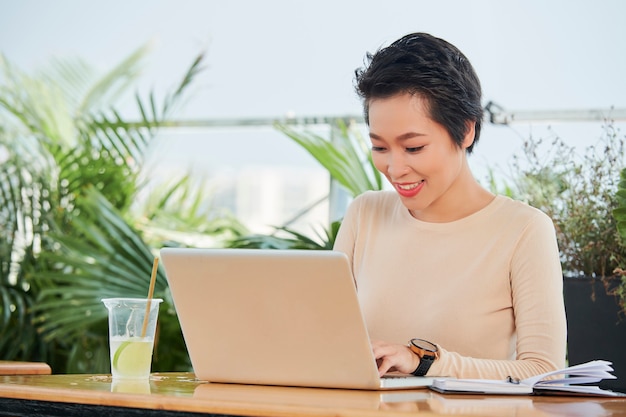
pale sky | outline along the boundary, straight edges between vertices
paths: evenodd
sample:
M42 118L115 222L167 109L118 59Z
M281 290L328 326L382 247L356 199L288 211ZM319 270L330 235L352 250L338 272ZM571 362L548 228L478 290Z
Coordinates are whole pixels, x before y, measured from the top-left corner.
M458 45L474 65L483 84L484 102L492 100L510 110L551 110L626 107L626 24L626 2L621 0L456 0L385 0L312 1L282 0L250 1L236 0L115 0L103 2L76 0L0 0L0 50L9 60L27 71L45 63L51 56L79 56L105 72L146 41L156 42L143 78L145 85L158 91L173 86L199 51L207 51L206 68L197 81L195 94L179 116L191 118L280 117L291 111L299 116L361 114L361 105L353 90L353 70L361 65L365 55L409 32L424 30ZM519 145L520 137L539 130L542 126L523 124L508 128L487 126L473 159L495 165ZM242 146L222 138L217 141L235 158L286 159L276 153L268 154L266 149L253 149L263 141L250 141L250 155L241 151ZM579 143L591 142L600 131L597 125L570 124L559 126L561 135ZM224 158L211 159L216 142L207 145L207 131L200 142L188 147L203 147L200 152L192 150L191 160L200 153L207 164ZM286 140L280 144L283 153L293 152L295 147Z

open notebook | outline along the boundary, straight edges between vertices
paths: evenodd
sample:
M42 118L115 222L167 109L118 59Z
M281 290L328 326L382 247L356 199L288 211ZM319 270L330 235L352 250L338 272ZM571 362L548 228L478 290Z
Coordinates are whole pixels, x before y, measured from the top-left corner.
M196 378L213 382L315 387L365 389L375 389L425 387L432 382L432 378L395 375L379 378L368 335L358 302L347 258L343 253L332 251L292 250L162 248L161 256Z
M615 379L611 362L600 360L592 361L558 370L545 373L521 380L510 377L506 380L470 379L435 379L430 388L441 393L503 394L507 395L518 394L527 395L531 394L554 395L608 396L625 396L625 394L602 389L594 385L589 385L605 379Z

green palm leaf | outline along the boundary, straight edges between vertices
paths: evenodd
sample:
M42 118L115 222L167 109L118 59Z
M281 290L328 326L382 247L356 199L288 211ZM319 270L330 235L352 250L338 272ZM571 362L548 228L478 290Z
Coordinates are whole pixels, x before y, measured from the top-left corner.
M288 125L280 124L275 124L275 128L283 133L300 145L316 159L323 167L327 169L332 178L340 184L354 197L368 190L380 190L382 186L381 176L373 164L370 153L363 137L354 129L349 129L342 120L338 120L333 131L337 133L332 139L327 139L309 131L297 131Z
M131 228L116 209L96 190L92 188L84 196L87 203L82 206L84 217L73 219L73 227L76 232L74 236L62 235L51 235L61 246L60 250L41 255L43 260L52 264L63 265L63 269L45 272L38 278L52 284L45 286L41 293L41 300L35 308L35 313L49 315L41 327L48 337L69 338L79 336L72 331L79 331L85 323L101 321L107 316L100 301L103 297L145 297L148 293L151 266L154 256L135 230ZM162 294L167 286L163 272L159 271L155 287L155 294Z
M316 233L317 239L311 238L304 234L285 227L276 227L274 233L269 235L255 234L239 237L230 241L227 246L233 248L264 249L298 249L321 250L332 250L340 225L341 221L334 221L328 229L324 229L322 233Z
M45 243L38 240L35 236L41 236L45 223L42 219L48 215L49 205L46 196L48 192L35 167L27 167L19 161L14 161L12 157L0 166L0 241L0 357L11 360L28 360L46 358L47 349L40 341L39 333L33 324L32 307L35 303L36 288L27 278L34 273L33 261L35 253L40 245ZM27 194L23 193L24 188L31 191Z

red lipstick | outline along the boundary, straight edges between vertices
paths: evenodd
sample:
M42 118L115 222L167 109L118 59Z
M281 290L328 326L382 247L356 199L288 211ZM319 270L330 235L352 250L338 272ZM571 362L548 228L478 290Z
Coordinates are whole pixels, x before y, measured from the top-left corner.
M409 198L416 196L420 192L426 182L423 180L418 183L393 183L396 190L401 196Z

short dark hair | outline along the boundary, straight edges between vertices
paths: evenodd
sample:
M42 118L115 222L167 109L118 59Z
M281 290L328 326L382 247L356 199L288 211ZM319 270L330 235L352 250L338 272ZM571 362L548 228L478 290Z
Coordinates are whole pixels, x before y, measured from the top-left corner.
M356 91L363 100L365 121L369 125L369 104L372 99L385 98L404 93L415 94L425 98L430 117L445 128L455 143L460 146L467 131L467 121L475 121L475 132L474 143L466 150L470 154L474 145L479 139L483 116L481 100L482 95L480 82L470 62L460 50L446 41L426 33L414 33L405 36L386 47L379 49L375 54L367 53L365 66L356 70Z

